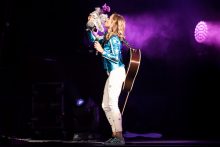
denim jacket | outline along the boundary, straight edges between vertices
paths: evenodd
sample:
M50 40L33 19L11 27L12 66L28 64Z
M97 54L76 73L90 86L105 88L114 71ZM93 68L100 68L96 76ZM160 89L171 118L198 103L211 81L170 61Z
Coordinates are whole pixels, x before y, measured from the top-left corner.
M98 39L93 35L91 31L88 31L89 38L90 42L94 42L93 43L97 40L102 46L104 50L103 55L102 53L104 69L109 73L116 68L120 67L124 67L124 63L123 63L121 51L122 47L122 43L117 35L112 35L110 39L105 41L104 38L100 38Z

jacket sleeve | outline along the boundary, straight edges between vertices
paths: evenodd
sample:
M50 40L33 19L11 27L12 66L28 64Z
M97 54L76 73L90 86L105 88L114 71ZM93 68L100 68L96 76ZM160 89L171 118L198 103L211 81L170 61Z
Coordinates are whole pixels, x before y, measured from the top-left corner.
M102 55L103 57L114 62L114 63L118 63L119 61L119 55L121 51L121 43L118 37L114 36L110 38L109 41L109 45L111 49L111 50L110 52L105 49L105 48L104 46L104 51Z
M103 38L103 36L95 37L92 32L93 31L88 30L90 31L86 31L88 32L88 37L90 42L93 43L96 41L102 42Z

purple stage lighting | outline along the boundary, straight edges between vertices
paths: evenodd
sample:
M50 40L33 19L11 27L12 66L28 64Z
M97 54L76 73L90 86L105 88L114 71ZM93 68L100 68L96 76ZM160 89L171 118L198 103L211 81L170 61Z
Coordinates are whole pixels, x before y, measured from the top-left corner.
M137 14L131 14L125 15L126 23L126 39L132 47L137 48L142 50L142 54L147 56L149 57L160 58L164 56L167 56L170 46L170 44L174 42L174 40L180 39L182 33L179 28L178 16L176 14L170 13L160 13L160 15L153 14L145 12Z
M208 29L206 22L202 21L200 21L196 26L194 34L195 38L197 42L201 43L205 41L207 37Z

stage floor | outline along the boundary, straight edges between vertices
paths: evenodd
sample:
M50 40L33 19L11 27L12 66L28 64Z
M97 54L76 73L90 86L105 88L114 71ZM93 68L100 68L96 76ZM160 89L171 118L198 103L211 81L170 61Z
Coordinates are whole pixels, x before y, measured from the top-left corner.
M183 146L188 146L186 147L195 146L205 146L203 147L212 146L220 146L220 141L210 140L171 140L153 139L154 140L146 139L126 139L126 144L122 146L150 146L157 147L172 146L170 147L178 146L176 147ZM25 138L17 138L9 137L6 139L5 137L3 145L18 145L16 144L22 145L26 145L35 146L33 145L42 146L49 146L54 145L62 146L105 146L102 140L92 140L82 141L62 140L50 140Z

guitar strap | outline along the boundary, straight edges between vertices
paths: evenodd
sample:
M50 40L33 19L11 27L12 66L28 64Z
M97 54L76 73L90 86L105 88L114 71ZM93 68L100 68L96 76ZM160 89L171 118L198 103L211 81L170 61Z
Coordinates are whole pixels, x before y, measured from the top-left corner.
M125 39L121 41L126 45L127 48L131 48L131 47L127 41L127 40L126 41Z

